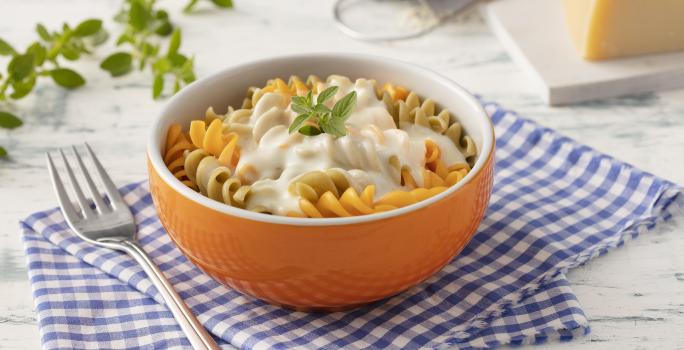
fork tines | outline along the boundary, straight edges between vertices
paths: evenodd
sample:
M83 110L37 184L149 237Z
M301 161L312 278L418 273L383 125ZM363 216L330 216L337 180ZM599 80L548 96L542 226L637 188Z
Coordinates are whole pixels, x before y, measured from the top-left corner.
M91 160L99 176L100 180L109 199L109 204L105 203L100 192L94 182L76 146L72 146L70 151L66 152L72 154L88 187L90 198L85 196L71 166L72 162L69 161L63 149L58 150L61 157L74 194L81 209L81 214L84 219L92 218L98 215L118 209L120 207L126 207L116 187L87 143L85 143L83 147ZM58 197L59 202L67 220L73 220L78 219L78 214L66 190L63 182L49 152L46 155L50 175ZM95 206L95 211L91 206L91 199Z

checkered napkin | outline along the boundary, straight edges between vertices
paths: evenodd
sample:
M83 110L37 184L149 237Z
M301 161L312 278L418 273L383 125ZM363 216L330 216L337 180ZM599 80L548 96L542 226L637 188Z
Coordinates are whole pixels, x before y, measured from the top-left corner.
M684 194L680 187L608 157L488 102L485 106L495 123L498 147L494 190L486 217L466 249L444 269L425 282L397 296L350 311L326 314L295 312L261 302L220 285L187 261L166 235L156 215L146 183L131 184L121 189L136 218L142 244L199 318L223 346L248 349L283 348L394 348L479 349L506 344L539 343L551 339L569 340L589 331L587 320L563 273L619 245L672 216L676 208L684 205ZM21 223L43 346L48 349L65 348L129 349L134 348L165 349L189 348L189 344L139 265L126 255L84 243L70 232L57 208L33 214Z

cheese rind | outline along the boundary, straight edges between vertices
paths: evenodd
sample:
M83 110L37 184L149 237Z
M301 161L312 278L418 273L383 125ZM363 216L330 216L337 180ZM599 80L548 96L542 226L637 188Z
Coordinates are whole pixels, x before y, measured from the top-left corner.
M655 53L684 50L684 0L563 0L566 18L571 36L581 56L590 60L598 60L651 53Z

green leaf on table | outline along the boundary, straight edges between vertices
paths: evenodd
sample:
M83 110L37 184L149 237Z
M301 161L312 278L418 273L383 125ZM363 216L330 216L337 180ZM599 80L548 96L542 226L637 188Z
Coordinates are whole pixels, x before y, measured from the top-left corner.
M338 86L331 86L322 91L317 97L316 102L317 104L321 104L323 103L335 95L338 89Z
M322 133L321 130L313 126L309 125L306 125L302 127L297 131L300 133L307 136L313 136L318 135Z
M108 32L102 28L97 32L93 35L91 37L91 42L93 46L98 46L104 43L108 40L109 36Z
M0 37L0 56L8 56L16 54L16 52L12 46L8 43L2 39Z
M6 157L8 154L5 148L1 146L0 147L0 157Z
M98 19L88 19L78 24L74 31L74 35L78 37L85 37L93 35L100 31L102 27L102 21Z
M155 18L161 20L168 19L168 12L162 9L158 10L157 10L155 14Z
M72 45L63 45L60 51L61 55L66 59L71 61L75 61L79 59L80 57L80 52L77 48Z
M161 94L163 90L164 84L164 80L163 75L159 74L157 74L154 79L153 88L153 99L156 99L161 96Z
M140 50L139 69L142 70L145 68L148 58L156 56L158 52L158 46L152 44L148 42L144 42L141 47Z
M28 47L26 52L29 54L33 55L34 61L34 66L38 67L42 65L45 61L47 55L47 51L45 47L41 44L38 42L36 42L32 44L32 45Z
M188 84L194 81L196 78L194 71L194 57L187 60L186 61L183 65L180 70L180 76L184 83Z
M186 6L184 7L183 12L187 12L186 13L193 11L192 10L198 2L198 0L190 0Z
M167 53L167 57L171 58L171 57L179 55L178 54L178 49L180 48L181 42L181 32L179 28L176 28L173 32L169 41L169 45Z
M154 73L163 74L171 70L172 66L170 60L166 58L161 58L152 65Z
M129 13L128 23L135 29L139 31L143 31L147 26L148 18L149 13L142 1L138 0L133 0L135 1L130 1L131 5Z
M220 7L228 8L232 8L233 7L233 3L232 0L212 0L212 2L216 5Z
M351 114L353 110L356 103L356 92L352 90L352 92L346 95L341 99L333 106L332 113L333 119L340 119L343 121L347 119Z
M22 125L24 123L18 117L8 112L0 111L0 127L9 129L13 129L18 127Z
M17 100L22 98L29 94L33 89L35 85L36 81L35 75L30 78L22 81L13 82L12 87L13 91L10 95L11 98Z
M133 67L132 62L132 55L128 53L124 52L118 52L109 56L102 61L100 65L102 69L107 71L114 77L120 76L125 74L129 72Z
M172 67L182 67L187 61L188 60L186 56L182 54L178 53L170 56L167 56Z
M58 68L50 71L50 75L55 82L56 83L61 86L68 89L72 89L77 88L85 84L85 80L81 75L74 71L70 69L64 68Z
M10 62L7 68L11 78L16 81L20 81L29 76L34 69L34 58L32 54L28 53L27 54L19 55L14 56Z
M123 33L118 37L116 42L115 45L118 46L119 46L125 43L129 43L134 44L134 38L128 33Z
M52 36L44 25L40 23L39 22L36 26L36 31L43 40L48 42L53 40L53 36Z
M170 21L166 20L165 20L158 24L154 31L157 35L163 36L167 36L172 33L173 29L173 26Z

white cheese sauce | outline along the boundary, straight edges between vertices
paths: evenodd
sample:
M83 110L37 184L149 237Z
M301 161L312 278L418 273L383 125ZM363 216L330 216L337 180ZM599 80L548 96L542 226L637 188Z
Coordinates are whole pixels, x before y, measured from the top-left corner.
M274 214L285 215L290 212L299 212L299 198L287 190L293 179L309 171L323 171L333 168L344 169L351 184L359 193L368 185L374 184L376 188L376 199L391 191L408 188L401 186L399 174L390 164L390 158L396 155L400 164L407 167L418 184L422 184L422 172L425 162L425 140L430 139L441 147L443 161L448 165L465 162L465 158L449 138L428 128L408 123L398 129L383 102L376 97L374 84L365 79L358 79L355 83L342 76L331 76L321 89L331 86L339 86L335 96L326 103L330 106L353 90L357 92L357 102L352 113L346 122L347 136L337 137L325 133L309 137L298 133L288 133L288 127L297 115L286 102L285 98L277 93L265 93L254 107L248 122L252 129L251 135L242 135L239 141L241 153L235 174L246 184L251 185L251 194L246 203L246 209L262 208Z

